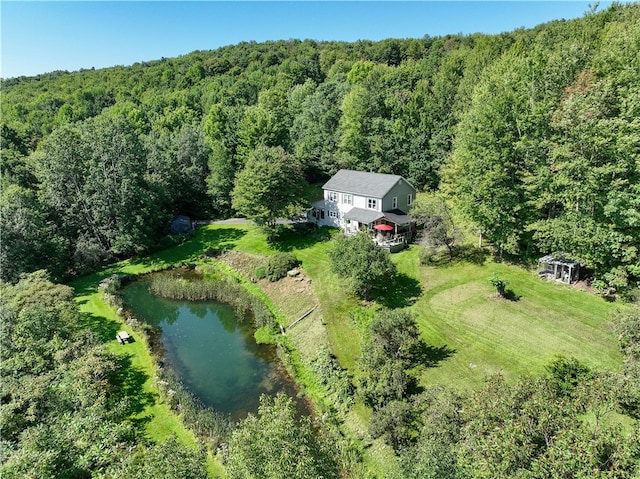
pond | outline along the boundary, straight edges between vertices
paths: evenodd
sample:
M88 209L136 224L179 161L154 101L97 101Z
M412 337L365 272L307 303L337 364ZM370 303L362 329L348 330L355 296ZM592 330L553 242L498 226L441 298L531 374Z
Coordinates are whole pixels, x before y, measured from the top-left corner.
M122 295L127 309L136 317L161 330L162 343L164 350L163 360L166 366L176 371L186 388L205 405L221 412L230 414L233 419L242 419L249 412L257 412L260 394L275 394L282 391L295 398L296 394L295 386L281 366L274 345L256 345L251 324L238 322L231 306L212 302L175 301L158 297L149 292L149 277L131 283L123 288ZM305 407L298 402L298 410Z

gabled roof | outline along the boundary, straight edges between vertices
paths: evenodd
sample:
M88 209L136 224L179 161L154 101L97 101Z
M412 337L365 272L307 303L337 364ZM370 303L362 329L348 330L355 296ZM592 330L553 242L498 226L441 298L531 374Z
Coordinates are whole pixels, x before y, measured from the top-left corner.
M405 179L398 175L384 174L341 169L329 180L321 187L325 190L335 191L345 193L349 193L362 196L377 198L382 198L388 193L390 189L400 181L404 182L412 187Z

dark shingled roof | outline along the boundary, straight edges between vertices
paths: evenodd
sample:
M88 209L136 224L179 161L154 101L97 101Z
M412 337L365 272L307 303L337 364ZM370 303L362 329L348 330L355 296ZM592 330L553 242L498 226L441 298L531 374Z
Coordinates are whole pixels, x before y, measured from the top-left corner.
M405 181L401 176L397 175L375 173L341 169L328 181L323 185L323 189L345 193L350 193L362 196L377 198L383 198L388 191L400 180Z
M358 208L354 207L347 212L344 216L345 219L352 220L362 223L368 224L381 218L384 217L384 214L378 211Z
M397 209L390 211L385 211L384 216L387 220L398 225L407 225L411 223L411 216L406 214L402 210Z

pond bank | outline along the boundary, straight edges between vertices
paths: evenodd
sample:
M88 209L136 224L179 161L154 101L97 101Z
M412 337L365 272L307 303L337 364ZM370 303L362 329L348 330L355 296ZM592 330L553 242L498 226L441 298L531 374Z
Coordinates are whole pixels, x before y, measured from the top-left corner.
M233 421L244 418L248 412L257 413L260 394L272 394L281 391L295 399L298 391L295 384L281 366L274 345L256 344L252 321L255 315L244 308L238 308L245 315L239 317L232 307L220 302L207 299L206 287L216 283L195 277L188 281L182 279L189 271L156 273L130 283L121 290L127 314L145 322L159 332L159 339L162 346L158 359L167 368L173 370L181 382L203 405L221 413L230 415ZM181 292L172 287L170 296L184 297L183 292L192 293L196 290L195 300L161 298L154 291L154 284L159 283L163 288L167 286L166 276L171 276L169 282L180 282L185 289ZM300 403L297 408L304 413L304 404Z

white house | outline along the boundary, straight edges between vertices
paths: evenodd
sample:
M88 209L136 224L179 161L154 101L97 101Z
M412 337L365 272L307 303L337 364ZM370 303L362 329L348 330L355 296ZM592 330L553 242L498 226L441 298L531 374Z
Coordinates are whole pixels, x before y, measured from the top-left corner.
M341 227L348 235L360 230L377 231L388 236L407 235L410 231L411 217L407 214L416 196L416 189L403 176L341 169L323 185L324 199L314 203L310 215L310 219L316 221L318 225Z

